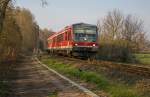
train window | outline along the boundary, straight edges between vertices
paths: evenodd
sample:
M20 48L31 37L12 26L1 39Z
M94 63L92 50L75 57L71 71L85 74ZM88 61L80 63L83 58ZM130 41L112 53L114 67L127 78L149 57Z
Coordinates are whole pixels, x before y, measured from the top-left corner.
M67 40L67 32L65 32L65 40Z
M62 42L63 40L63 34L59 34L57 37L57 42Z
M58 42L62 41L61 40L61 35L59 35L58 38Z
M56 44L57 41L57 37L54 38Z
M89 42L96 42L96 34L92 34L80 33L75 33L74 36L74 40L77 41L83 41L86 42L84 41Z
M71 40L71 32L68 32L67 36L68 34L68 40Z
M61 41L60 40L60 35L58 35L57 38L57 42Z
M60 42L60 35L58 35L58 42Z
M56 42L58 42L58 36L55 37Z
M61 34L60 37L60 41L63 41L63 34Z
M54 38L53 40L53 44L55 42Z
M54 43L57 42L56 37L54 37Z

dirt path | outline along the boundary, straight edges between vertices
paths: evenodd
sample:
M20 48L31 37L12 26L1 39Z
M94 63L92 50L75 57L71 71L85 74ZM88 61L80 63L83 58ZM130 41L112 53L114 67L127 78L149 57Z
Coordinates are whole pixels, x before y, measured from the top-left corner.
M49 71L45 68L33 60L32 61L31 57L27 57L25 58L21 58L16 65L16 68L14 68L13 77L11 81L12 91L12 93L11 97L53 97L47 95L53 95L51 94L58 95L55 97L90 97L88 96L87 96L75 87L70 84L67 82L61 79L60 77Z

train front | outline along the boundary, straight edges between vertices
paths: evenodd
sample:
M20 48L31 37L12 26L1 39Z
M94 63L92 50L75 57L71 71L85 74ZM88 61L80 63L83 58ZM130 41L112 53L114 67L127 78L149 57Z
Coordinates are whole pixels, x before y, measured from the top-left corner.
M98 35L97 30L97 27L94 25L87 24L81 23L77 24L74 24L73 27L73 40L74 40L73 53L72 51L73 55L78 56L87 57L91 57L96 54L98 49L97 39Z

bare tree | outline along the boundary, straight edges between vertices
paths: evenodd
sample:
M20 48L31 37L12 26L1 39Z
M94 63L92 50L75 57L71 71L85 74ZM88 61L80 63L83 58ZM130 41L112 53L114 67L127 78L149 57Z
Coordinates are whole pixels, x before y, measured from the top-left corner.
M34 17L30 11L24 8L20 8L18 7L15 12L17 24L19 25L21 33L22 33L23 39L23 43L22 47L24 51L28 51L32 52L34 48L35 50L37 47L37 43L39 35L39 28L34 18Z
M124 21L124 27L125 25L123 35L125 39L131 42L133 40L131 39L135 39L134 38L137 33L139 33L143 32L143 22L142 21L135 18L132 17L134 16L128 15Z
M21 51L22 41L22 37L18 24L17 25L16 20L14 15L14 11L11 6L9 6L6 11L6 16L4 22L3 31L2 35L6 35L4 36L6 37L0 38L0 56L1 54L0 59L1 61L7 59L7 60L9 59L13 59L11 58L15 59L20 51Z
M127 41L128 47L129 45L132 46L132 48L141 49L143 48L145 39L145 33L143 27L143 21L137 18L132 16L133 15L129 15L125 18L124 23L124 31L122 33L123 40L124 39Z
M47 2L46 0L40 0L42 1L42 5L43 7L49 4Z
M143 23L140 19L132 17L131 15L125 16L118 10L113 10L115 11L110 12L109 11L107 15L103 20L101 24L98 20L98 26L100 35L99 36L100 51L101 55L107 55L107 56L109 59L114 58L118 59L120 58L124 60L127 60L131 52L131 51L140 50L144 47L145 35L143 28ZM105 51L102 51L103 50Z
M47 47L47 38L51 35L55 33L51 30L44 28L46 29L41 30L40 33L40 38L42 45L41 44L41 49L46 49ZM43 46L43 47L42 48L42 46Z
M145 42L145 46L144 50L150 52L150 40L146 40Z
M106 16L100 26L100 22L98 22L98 28L102 30L99 30L100 35L100 39L101 41L104 40L110 42L108 41L112 42L114 40L119 40L126 41L128 46L132 44L134 46L139 43L142 45L144 45L145 35L143 24L143 21L131 15L127 15L126 18L119 10L115 10L113 11L108 13L108 15Z
M120 35L122 31L123 23L124 18L122 14L119 10L115 10L111 12L108 12L108 15L104 18L103 23L101 27L101 34L104 34L108 36L106 38L110 39L108 40L113 40L117 38L120 38Z

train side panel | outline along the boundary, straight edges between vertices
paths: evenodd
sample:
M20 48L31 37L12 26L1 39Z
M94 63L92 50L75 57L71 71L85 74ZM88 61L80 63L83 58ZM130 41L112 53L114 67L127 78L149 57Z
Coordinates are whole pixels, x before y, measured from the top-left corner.
M72 32L73 34L72 29L71 27L68 27L66 28L55 35L49 37L48 40L48 48L50 51L51 52L59 53L64 54L71 54L71 53L73 46L74 42L73 44L73 36Z

